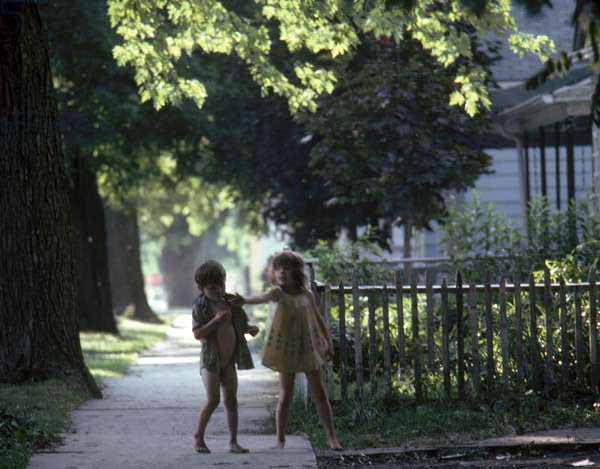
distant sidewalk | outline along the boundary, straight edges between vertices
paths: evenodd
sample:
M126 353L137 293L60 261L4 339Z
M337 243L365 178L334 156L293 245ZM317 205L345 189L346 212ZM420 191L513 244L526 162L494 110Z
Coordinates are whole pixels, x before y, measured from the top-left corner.
M261 366L259 360L255 356L256 369L239 372L239 443L252 451L247 454L240 455L228 453L228 433L222 404L215 412L209 424L206 440L212 454L197 454L193 452L193 438L198 412L204 397L204 390L198 372L199 344L191 335L189 314L180 314L176 319L165 341L144 354L125 377L106 380L105 398L101 400L90 400L71 414L75 432L63 435L65 444L51 451L35 454L30 462L29 468L103 468L223 468L236 467L255 468L307 468L316 467L316 459L308 439L298 436L289 436L286 450L272 449L276 441L273 434L265 435L264 423L269 417L268 406L275 402L277 393L277 378L275 373Z

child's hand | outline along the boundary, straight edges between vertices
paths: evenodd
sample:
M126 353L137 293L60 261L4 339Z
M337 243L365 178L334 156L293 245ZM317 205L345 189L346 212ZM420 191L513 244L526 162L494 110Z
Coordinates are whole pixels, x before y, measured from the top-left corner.
M258 326L254 325L250 325L249 327L248 325L247 333L254 337L259 333L259 329Z
M237 293L235 293L233 298L232 298L227 302L233 306L242 306L245 302L244 298L240 295Z
M215 313L214 320L217 323L221 323L226 321L230 319L231 317L231 310L229 309L220 309Z

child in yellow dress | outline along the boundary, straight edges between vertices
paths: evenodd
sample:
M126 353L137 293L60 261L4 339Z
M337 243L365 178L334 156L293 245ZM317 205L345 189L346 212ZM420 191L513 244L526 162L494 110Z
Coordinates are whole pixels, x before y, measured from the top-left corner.
M333 424L331 407L321 377L320 369L327 360L333 358L333 347L329 333L317 307L314 295L309 289L304 270L304 261L299 255L290 251L284 251L273 256L268 269L269 277L274 288L262 295L241 299L246 304L277 303L263 356L263 365L279 372L280 392L277 410L277 448L285 448L285 435L290 408L292 402L295 374L301 372L305 373L309 384L313 401L327 435L327 441L330 449L341 449Z

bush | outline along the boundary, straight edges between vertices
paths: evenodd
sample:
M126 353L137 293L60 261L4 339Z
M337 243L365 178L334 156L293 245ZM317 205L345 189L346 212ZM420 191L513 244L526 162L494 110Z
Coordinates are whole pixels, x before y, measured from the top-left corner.
M316 258L315 272L316 278L321 282L334 285L339 283L350 284L352 280L352 273L356 269L360 284L376 284L389 281L394 272L382 263L384 259L384 254L382 249L374 240L369 230L354 242L350 241L344 242L337 241L333 242L319 240L314 248L305 253L306 257Z
M531 201L528 209L527 218L528 233L526 237L501 214L497 212L493 204L483 206L478 194L475 190L473 200L458 209L454 208L450 209L442 224L443 234L442 241L454 267L464 272L468 281L480 272L489 271L496 276L518 273L523 277L532 272L542 270L547 265L551 265L569 280L576 281L586 278L591 267L595 268L597 261L597 253L600 246L600 212L595 208L590 195L582 201L571 203L565 211L551 211L546 198L538 198Z

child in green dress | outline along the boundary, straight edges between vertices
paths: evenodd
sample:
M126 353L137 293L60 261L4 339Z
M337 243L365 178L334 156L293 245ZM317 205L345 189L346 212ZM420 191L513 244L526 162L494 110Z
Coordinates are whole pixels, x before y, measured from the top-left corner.
M297 254L290 251L284 251L273 256L268 269L270 280L274 287L266 293L255 297L243 298L243 304L277 303L263 356L263 365L279 372L280 393L277 411L277 448L284 448L287 424L293 393L295 374L301 372L305 373L311 390L311 395L323 426L326 432L328 445L332 449L341 449L332 420L332 410L321 377L320 370L327 360L333 358L333 347L329 333L316 304L315 297L308 287L308 283L304 272L304 260Z

